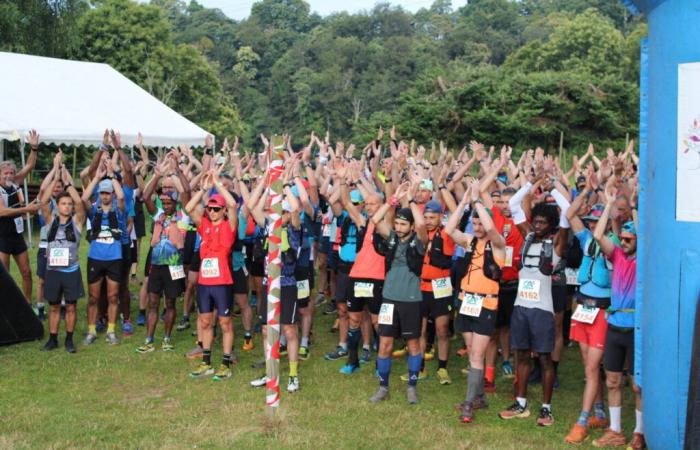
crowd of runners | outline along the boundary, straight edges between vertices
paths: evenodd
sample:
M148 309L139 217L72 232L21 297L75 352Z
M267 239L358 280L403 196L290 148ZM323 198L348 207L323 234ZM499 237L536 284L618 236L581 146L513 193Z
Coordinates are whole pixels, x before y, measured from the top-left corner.
M513 379L513 404L497 414L505 420L533 418L537 426L553 425L559 365L566 340L578 343L585 373L580 416L564 440L577 445L591 436L594 447L645 448L640 391L634 383L634 323L637 233L637 159L632 142L623 152L595 153L593 147L567 164L537 148L515 155L510 147L497 149L473 142L456 154L441 145L429 149L398 139L393 128L387 137L380 128L377 137L361 149L312 134L308 145L295 151L289 139L275 148L261 135L264 148L242 153L238 141L215 148L211 136L197 154L185 145L166 150L146 149L140 136L133 150L122 148L119 132L105 131L103 142L80 175L79 191L58 150L35 199L25 199L20 184L34 169L41 136L32 130L27 139L31 151L21 171L10 161L0 162L0 259L7 268L13 258L19 269L23 293L31 305L34 280L24 236L27 214L36 216L41 227L37 264L37 314L48 319L49 337L42 350L59 348L59 324L65 322L64 349L73 354L77 301L85 296L83 270L87 273L87 331L81 345L97 345L98 333L112 346L134 332L129 284L136 276L137 261L146 258L135 325L146 327L146 339L136 352L173 351L172 330L196 330L198 345L186 355L201 362L188 374L191 378L230 379L237 344L245 353L256 349L255 336L265 336L270 193L270 164L272 153L284 153L281 248L281 354L289 358L288 393L301 389L299 361L311 358L315 309L326 303L324 313L336 315L337 348L317 350L319 359L346 361L339 372L349 377L363 367L376 373L378 386L370 402L389 400L392 359L407 357L408 372L402 375L409 404L418 403L417 384L432 372L439 385L452 384L448 364L453 335L460 336L458 354L469 358L465 399L455 407L460 421L474 423L488 406L487 394L495 390L496 370ZM621 425L622 391L628 383L635 392L636 428L624 435ZM542 382L542 401L528 398L528 383ZM233 313L242 320L243 337L234 340ZM214 342L221 342L221 364L212 361ZM80 267L79 247L87 245L87 267ZM142 238L148 239L148 254L140 254ZM266 377L251 381L252 386L265 386ZM159 321L162 339L155 343Z

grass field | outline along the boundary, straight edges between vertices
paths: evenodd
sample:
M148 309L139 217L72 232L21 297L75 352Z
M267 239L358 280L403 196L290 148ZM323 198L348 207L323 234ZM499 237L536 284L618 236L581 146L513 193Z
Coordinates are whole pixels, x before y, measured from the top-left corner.
M553 397L554 426L545 429L534 425L542 394L538 386L530 388L531 419L502 421L496 413L511 403L510 379L497 378L497 393L489 395L490 410L478 411L474 424L461 424L452 406L464 399L467 378L460 371L468 362L454 355L459 341L453 341L449 369L454 384L440 387L434 375L436 361L427 363L432 376L418 384L420 403L411 407L405 401L405 385L398 378L406 369L405 361L396 361L392 372L390 401L374 406L367 401L377 387L372 364L349 378L337 372L343 363L323 361L322 354L335 347L337 335L328 333L333 318L317 313L310 360L300 362L301 391L291 395L283 391L277 419L268 418L264 404L264 389L252 389L247 382L263 374L250 365L262 356L261 340L256 336L256 349L248 353L240 352L241 340L235 342L239 360L232 379L222 382L189 379L186 374L197 364L182 357L195 343L189 331L175 332L175 353L157 352L141 355L134 352L146 336L142 327L116 347L107 346L102 337L88 349L79 345L86 329L85 299L80 302L75 341L79 352L71 356L61 348L48 354L39 351L43 341L0 347L0 449L49 448L350 448L533 449L566 448L563 439L578 415L584 376L577 347L566 349L560 368L561 387ZM623 428L630 437L634 421L633 398L626 391L623 413ZM220 342L215 344L213 362L220 362ZM284 388L288 365L282 362ZM155 336L159 345L162 329L161 323ZM85 275L85 244L82 248L83 271ZM134 318L139 304L131 301ZM58 341L63 342L64 330L62 323ZM236 332L240 332L240 319L236 319ZM30 251L33 267L36 249ZM13 277L20 280L13 264ZM582 446L591 448L590 439Z

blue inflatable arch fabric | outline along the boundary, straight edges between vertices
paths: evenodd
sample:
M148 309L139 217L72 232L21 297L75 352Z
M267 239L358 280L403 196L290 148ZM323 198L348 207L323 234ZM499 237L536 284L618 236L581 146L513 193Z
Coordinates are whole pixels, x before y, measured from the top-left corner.
M645 434L650 448L663 449L683 448L694 320L700 292L700 223L676 221L676 200L676 146L678 103L678 64L700 61L700 8L697 0L621 0L633 13L646 15L649 27L649 37L642 42L640 85L640 234L638 250L636 337L635 374L643 387Z

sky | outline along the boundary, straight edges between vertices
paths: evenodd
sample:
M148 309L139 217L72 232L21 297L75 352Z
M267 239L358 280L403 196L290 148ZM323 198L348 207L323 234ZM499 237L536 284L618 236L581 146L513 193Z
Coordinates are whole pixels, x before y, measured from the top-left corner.
M306 0L310 5L312 11L324 16L341 11L355 12L363 10L370 10L380 0L356 0L348 1L326 0ZM219 8L228 16L234 19L239 20L246 18L250 14L251 7L255 0L198 0L199 3L206 7L213 8ZM414 12L422 8L429 8L434 0L386 0L393 5L401 5L404 9ZM452 0L452 7L456 9L466 4L468 0Z

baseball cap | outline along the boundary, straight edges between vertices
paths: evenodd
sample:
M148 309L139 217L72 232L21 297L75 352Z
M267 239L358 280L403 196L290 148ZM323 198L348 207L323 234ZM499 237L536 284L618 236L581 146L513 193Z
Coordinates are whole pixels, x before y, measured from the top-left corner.
M585 184L587 181L586 177L584 176L579 176L576 181L576 183L577 185L583 183Z
M106 179L99 182L98 192L101 193L105 192L106 193L112 193L114 192L114 188L111 180L110 179Z
M413 215L411 209L407 208L402 208L397 211L395 218L407 221L412 224L414 221Z
M603 212L605 208L604 205L600 204L596 204L594 205L593 205L590 211L586 216L581 219L583 220L594 221L598 221L602 215Z
M224 198L219 194L213 194L209 199L207 203L207 206L217 206L224 207L226 204Z
M434 200L431 200L425 204L424 212L427 213L435 213L442 214L442 206L439 202Z
M622 225L620 236L622 238L636 238L637 234L636 227L633 221L628 221Z
M362 195L358 189L353 189L350 193L350 198L352 203L355 204L362 203L364 199L363 199Z

